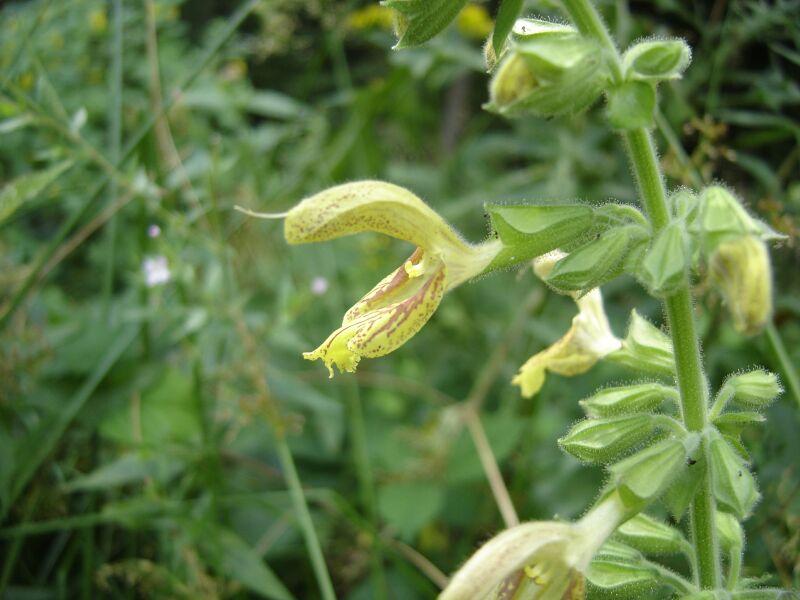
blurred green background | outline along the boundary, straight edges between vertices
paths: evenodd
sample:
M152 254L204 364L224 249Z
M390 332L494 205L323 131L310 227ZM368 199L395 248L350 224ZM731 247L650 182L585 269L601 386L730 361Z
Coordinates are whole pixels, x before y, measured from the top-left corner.
M267 0L238 3L219 0L40 0L3 3L0 9L0 469L0 596L7 598L318 598L318 591L275 450L275 423L287 436L339 598L413 599L435 597L437 579L453 570L503 524L457 407L466 397L479 398L484 427L522 519L578 517L594 498L604 475L561 453L555 441L580 414L577 400L630 374L605 363L572 380L551 375L539 396L524 401L509 381L522 362L564 334L576 309L570 299L549 294L528 270L495 274L450 292L427 327L387 358L362 361L357 374L328 379L324 366L301 359L339 325L343 312L411 252L403 243L372 235L289 249L278 222L249 220L232 206L279 212L332 183L376 177L411 188L475 242L487 235L482 203L544 199L635 202L634 186L618 139L604 126L600 106L574 119L507 121L481 110L488 93L480 46L491 29L496 2L470 4L450 29L424 47L396 52L387 12L370 1ZM721 180L737 189L747 206L790 238L774 251L776 323L795 364L800 356L800 250L797 245L800 176L800 2L745 0L614 2L599 3L621 45L643 36L682 35L695 51L685 79L660 87L659 146L671 187ZM747 526L746 574L786 588L800 585L800 399L786 393L769 411L766 426L745 432L764 498ZM702 275L695 291L708 373L715 386L730 372L757 364L781 372L767 339L738 337ZM660 307L626 277L603 289L612 325L620 336L632 307L661 324ZM555 3L530 1L526 13L558 16Z

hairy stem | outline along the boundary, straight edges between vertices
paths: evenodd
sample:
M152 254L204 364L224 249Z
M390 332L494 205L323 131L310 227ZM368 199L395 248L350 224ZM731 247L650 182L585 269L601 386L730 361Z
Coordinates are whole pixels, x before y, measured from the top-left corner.
M683 421L689 431L701 432L706 427L708 390L702 368L701 356L687 274L683 286L664 301L666 314L674 350ZM664 183L651 134L647 129L641 128L623 133L629 158L633 167L641 199L655 232L666 226L670 218ZM715 523L715 503L710 484L710 474L708 470L692 502L691 517L692 540L696 548L698 579L703 588L718 588L721 584L721 568ZM612 56L612 64L618 68L620 60L616 47L596 10L589 0L563 0L564 6L581 33L598 40Z

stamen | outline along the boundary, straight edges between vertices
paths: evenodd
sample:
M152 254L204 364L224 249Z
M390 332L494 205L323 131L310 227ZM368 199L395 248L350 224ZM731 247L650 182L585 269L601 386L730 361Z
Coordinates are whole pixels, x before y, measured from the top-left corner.
M233 208L237 211L247 215L258 218L267 219L279 219L284 218L288 215L288 211L279 213L268 213L256 212L246 208L236 205Z

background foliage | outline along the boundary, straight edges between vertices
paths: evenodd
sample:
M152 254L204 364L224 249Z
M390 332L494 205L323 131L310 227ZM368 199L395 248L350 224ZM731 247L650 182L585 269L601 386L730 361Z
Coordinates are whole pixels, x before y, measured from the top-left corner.
M113 1L7 2L0 11L0 312L5 313L0 340L0 591L6 598L126 597L315 597L318 593L275 452L273 422L285 429L340 598L423 598L435 595L438 570L449 573L502 523L457 406L467 398L481 405L481 418L521 518L576 517L588 506L602 475L562 454L554 442L579 415L577 401L608 381L624 381L625 372L607 364L571 381L552 376L534 401L524 401L508 382L520 363L564 333L575 310L569 299L548 294L528 270L497 274L453 291L421 333L390 357L361 363L358 375L328 379L323 367L300 358L337 326L344 311L410 251L396 242L371 235L288 250L277 223L245 219L233 205L276 212L335 182L378 177L409 187L476 241L486 235L482 202L534 199L636 200L621 148L592 110L578 119L506 121L480 110L487 91L480 44L490 32L494 3L470 4L450 30L424 47L395 52L387 14L372 2L262 0L237 28L236 8L220 0L124 0L121 28L115 28ZM619 0L600 5L621 42L667 33L686 37L695 53L684 80L661 87L660 147L671 185L724 180L741 192L750 207L791 238L773 253L777 291L775 321L796 363L800 341L797 216L800 211L800 28L800 1L630 2ZM748 528L747 574L787 588L800 585L799 400L786 393L769 411L767 427L746 432L764 497ZM701 278L696 294L709 376L716 385L723 373L757 363L781 371L765 339L746 340L735 334ZM627 278L605 289L607 307L618 335L633 305L659 323L658 308ZM142 265L152 257L165 257L170 280L155 286ZM557 14L552 2L528 2L529 12ZM170 102L168 118L143 129Z

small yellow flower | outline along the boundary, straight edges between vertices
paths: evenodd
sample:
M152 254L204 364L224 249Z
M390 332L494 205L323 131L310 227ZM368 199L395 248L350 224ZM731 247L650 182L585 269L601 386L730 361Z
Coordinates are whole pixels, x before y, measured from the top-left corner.
M573 318L571 327L563 337L551 346L533 356L521 367L511 384L520 386L522 395L527 398L535 395L544 384L546 371L566 376L574 376L588 371L598 360L620 348L622 343L613 333L604 310L601 292L596 288L582 296L572 294L580 312ZM534 260L535 270L541 278L550 271L557 260L563 257L564 253L554 252Z
M92 32L98 34L104 33L107 29L108 25L108 20L106 11L103 7L93 10L89 13L89 27Z
M756 236L745 236L740 238L719 243L710 259L710 274L712 280L721 292L731 314L735 329L740 333L747 335L755 335L763 329L772 316L772 280L769 254L765 243Z
M415 195L401 187L378 181L363 181L336 186L304 200L286 214L284 233L289 244L318 242L366 231L381 233L414 244L417 248L401 266L379 283L345 314L341 327L335 331L315 351L303 353L307 360L321 359L333 377L333 364L342 372L354 372L362 357L384 356L404 343L422 328L436 310L445 292L481 273L498 253L503 245L494 240L478 245L468 244L434 211Z
M509 600L519 598L534 600L546 599L567 600L583 599L585 592L585 574L594 555L613 532L626 518L626 511L617 494L611 494L576 523L554 522L528 522L503 531L480 548L453 577L438 600Z

